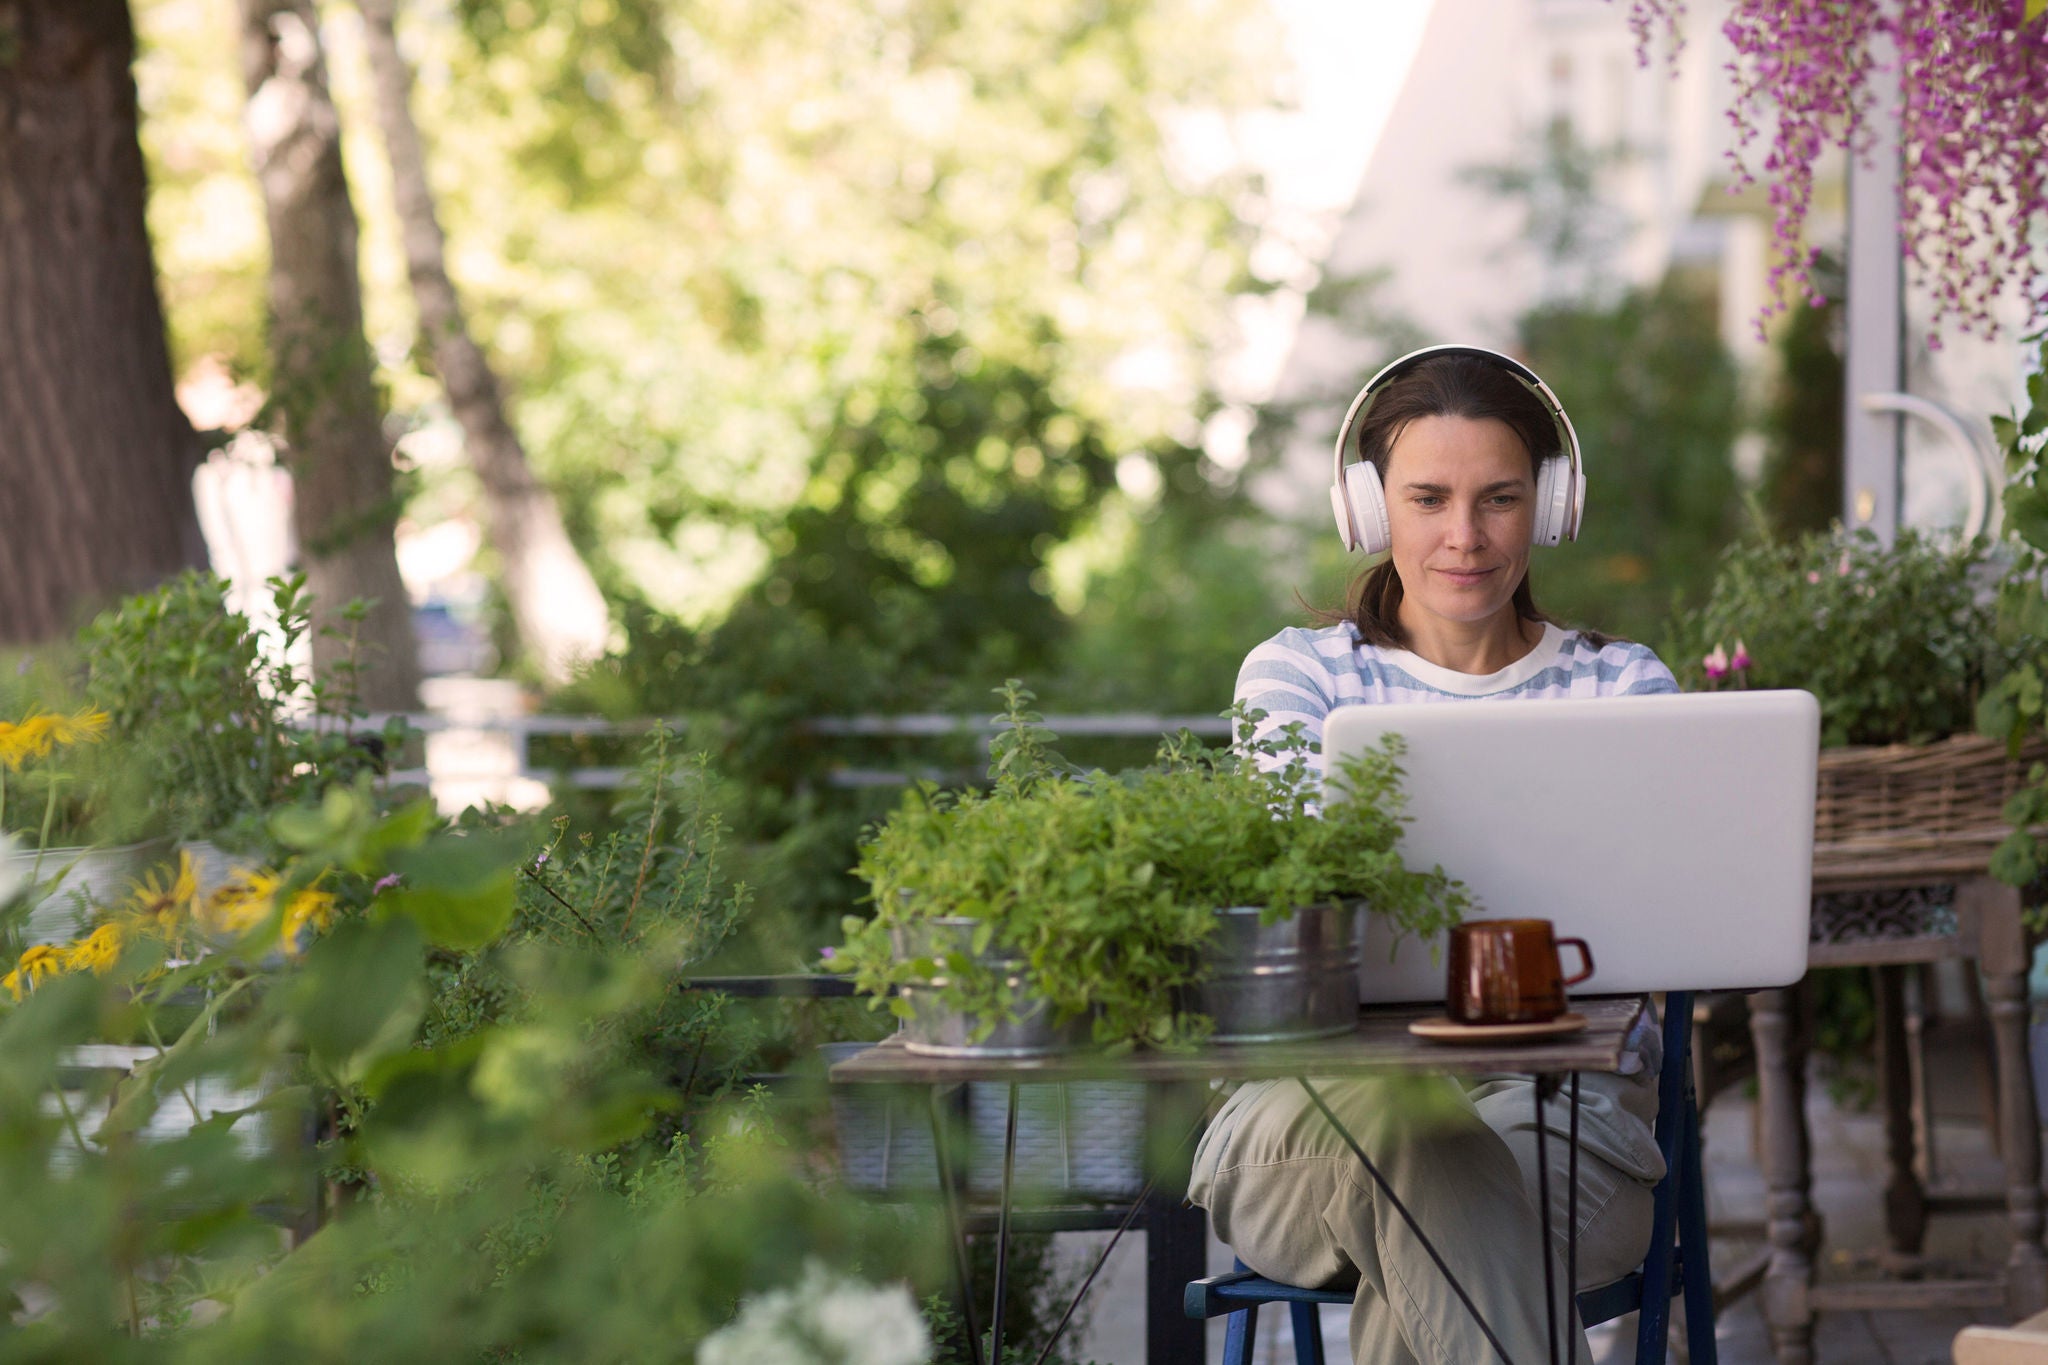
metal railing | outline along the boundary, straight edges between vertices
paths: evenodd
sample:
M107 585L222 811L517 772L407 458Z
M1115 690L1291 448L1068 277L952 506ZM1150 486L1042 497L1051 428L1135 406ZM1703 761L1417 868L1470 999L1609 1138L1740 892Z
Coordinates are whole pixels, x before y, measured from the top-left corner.
M575 737L625 740L647 734L659 721L652 717L618 721L595 716L408 712L372 714L352 727L358 732L380 732L388 720L399 719L425 737L425 764L391 771L393 783L430 786L445 805L473 795L504 801L509 793L535 794L562 783L583 790L615 790L630 781L630 765L551 766L535 763L531 745L536 738ZM974 738L985 757L989 741L1003 727L987 715L925 714L815 717L795 723L799 732L823 738L912 739ZM1042 725L1062 739L1155 739L1185 729L1207 740L1230 737L1229 721L1217 716L1117 713L1046 715ZM848 789L902 784L919 775L943 775L913 769L864 767L849 763L833 765L824 778L830 786ZM666 721L681 733L689 728L682 720Z

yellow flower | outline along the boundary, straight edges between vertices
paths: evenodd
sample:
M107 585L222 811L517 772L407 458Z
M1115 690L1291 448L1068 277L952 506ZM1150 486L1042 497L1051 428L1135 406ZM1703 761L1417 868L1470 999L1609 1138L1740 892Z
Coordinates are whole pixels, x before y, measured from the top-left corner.
M0 764L9 769L19 769L27 760L47 755L51 748L53 723L59 718L46 714L32 714L18 723L0 722Z
M302 936L313 937L325 931L335 918L335 898L331 893L310 888L296 893L291 899L285 912L282 934L283 943L287 951L295 954L303 949Z
M98 975L103 975L112 969L118 961L123 944L123 935L117 925L110 923L101 926L87 937L72 944L66 956L65 967L70 970L89 970Z
M50 741L59 747L82 742L95 742L104 736L110 724L109 713L88 706L68 716L52 714L44 718L47 722Z
M15 969L0 981L17 999L21 998L24 986L31 990L42 981L65 970L66 956L64 950L52 945L40 944L32 946L22 953Z
M209 933L227 936L241 936L263 922L270 915L281 878L275 873L253 869L242 869L193 910L193 918Z
M182 919L192 911L197 891L195 869L188 851L180 849L177 873L166 877L154 871L139 883L134 883L128 902L128 909L133 917L154 931L167 934L173 931Z

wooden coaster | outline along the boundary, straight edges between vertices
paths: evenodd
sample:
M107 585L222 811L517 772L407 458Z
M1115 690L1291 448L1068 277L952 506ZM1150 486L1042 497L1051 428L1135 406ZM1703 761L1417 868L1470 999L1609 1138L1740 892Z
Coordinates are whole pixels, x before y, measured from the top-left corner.
M1576 1033L1588 1027L1588 1018L1576 1012L1568 1012L1551 1020L1539 1022L1478 1025L1461 1023L1447 1018L1429 1018L1412 1021L1408 1027L1412 1034L1432 1041L1470 1043L1531 1041Z

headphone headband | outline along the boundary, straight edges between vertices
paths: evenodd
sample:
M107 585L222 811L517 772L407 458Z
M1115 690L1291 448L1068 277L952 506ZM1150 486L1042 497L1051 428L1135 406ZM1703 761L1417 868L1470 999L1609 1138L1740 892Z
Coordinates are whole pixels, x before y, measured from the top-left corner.
M1333 497L1338 505L1340 530L1344 530L1348 549L1355 538L1343 508L1347 484L1346 455L1354 433L1382 388L1425 360L1448 355L1470 355L1490 362L1507 371L1536 396L1552 419L1559 441L1558 453L1539 462L1539 493L1552 488L1560 504L1555 510L1539 505L1536 544L1554 544L1577 536L1582 517L1585 486L1582 455L1576 433L1560 401L1542 378L1520 360L1489 348L1466 344L1451 343L1428 346L1408 353L1387 364L1360 389L1348 408L1333 451ZM1560 486L1554 478L1543 477L1551 460L1567 461L1566 481ZM1368 527L1362 536L1367 542L1377 538ZM1360 463L1366 463L1362 449L1358 453Z

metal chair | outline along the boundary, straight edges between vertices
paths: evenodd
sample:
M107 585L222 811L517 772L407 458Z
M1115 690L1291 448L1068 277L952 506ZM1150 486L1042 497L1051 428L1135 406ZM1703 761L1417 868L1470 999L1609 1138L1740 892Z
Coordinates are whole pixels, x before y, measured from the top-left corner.
M1641 1365L1665 1361L1670 1298L1684 1295L1687 1344L1691 1365L1716 1365L1713 1292L1709 1261L1698 1121L1690 1062L1691 996L1686 991L1666 995L1662 1027L1664 1047L1655 1135L1668 1169L1654 1189L1652 1241L1642 1268L1610 1284L1579 1293L1577 1303L1582 1323L1589 1328L1635 1310L1640 1312L1635 1359ZM1352 1292L1300 1288L1261 1277L1239 1263L1233 1273L1191 1281L1185 1289L1184 1308L1189 1317L1203 1319L1229 1314L1223 1365L1250 1365L1260 1304L1286 1303L1290 1311L1297 1365L1325 1365L1317 1305L1352 1303Z

